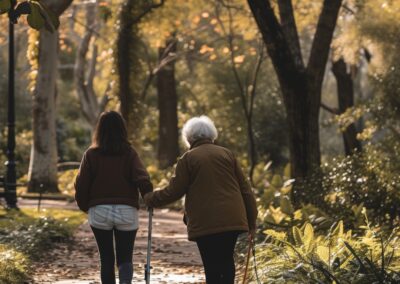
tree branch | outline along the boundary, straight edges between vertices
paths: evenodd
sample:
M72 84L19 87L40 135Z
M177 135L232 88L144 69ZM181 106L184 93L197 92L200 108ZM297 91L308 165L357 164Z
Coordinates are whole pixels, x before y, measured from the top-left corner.
M145 9L138 15L137 16L132 18L128 24L129 27L140 22L142 18L152 11L152 10L160 7L164 5L165 1L166 0L161 0L160 3L150 5Z
M75 31L75 27L77 10L77 6L73 4L72 9L70 16L68 17L69 21L70 33L72 39L77 43L81 42L82 41L82 37Z
M93 88L93 83L96 72L97 59L98 53L98 49L97 45L93 43L92 57L91 58L89 66L89 70L86 82L88 83L86 84L92 88Z
M60 16L70 5L73 1L74 0L59 0L55 1L47 0L42 0L41 3L43 4L53 12L56 16Z
M302 73L297 67L288 43L286 39L282 28L276 16L269 0L248 0L248 3L261 33L267 48L268 53L272 61L281 86L290 86L297 82L300 82L304 80Z
M254 71L251 86L250 96L249 117L251 118L253 114L254 104L254 102L256 94L257 81L259 72L261 68L262 63L264 58L264 47L262 43L260 43L259 53L257 59L257 60Z
M279 8L281 25L290 49L293 55L296 64L299 69L305 69L305 68L302 56L299 38L296 24L294 14L292 2L291 0L278 0L278 4Z
M327 105L322 102L320 104L321 108L327 111L332 114L337 115L341 114L340 113L338 109L336 108L331 107Z
M336 25L337 20L342 2L342 0L324 0L322 9L317 26L311 50L311 52L307 67L307 71L310 76L312 81L318 86L322 85L323 77L325 72L325 68L329 55L330 47Z

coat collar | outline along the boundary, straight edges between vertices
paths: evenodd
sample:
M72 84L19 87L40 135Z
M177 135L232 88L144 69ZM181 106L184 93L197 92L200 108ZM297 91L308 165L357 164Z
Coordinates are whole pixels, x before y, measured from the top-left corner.
M190 150L204 144L213 144L213 141L210 139L200 139L198 140L197 140L191 144L190 149Z

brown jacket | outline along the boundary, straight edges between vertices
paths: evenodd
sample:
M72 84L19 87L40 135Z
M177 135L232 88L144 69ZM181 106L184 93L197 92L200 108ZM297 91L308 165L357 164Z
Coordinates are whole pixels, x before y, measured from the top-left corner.
M139 191L143 197L147 193L152 191L152 185L148 174L142 162L137 153L133 148L129 147L122 155L104 155L96 148L89 148L84 154L75 183L75 189L76 191L75 198L80 209L86 212L90 207L100 204L124 204L133 206L139 209Z
M199 140L193 144L191 149L180 158L177 164L175 174L171 179L168 186L162 190L147 194L144 199L147 205L151 207L160 207L177 200L186 194L185 205L188 235L189 240L194 240L201 236L229 231L246 231L255 228L257 213L256 202L250 186L232 152L225 148L214 144L208 140Z

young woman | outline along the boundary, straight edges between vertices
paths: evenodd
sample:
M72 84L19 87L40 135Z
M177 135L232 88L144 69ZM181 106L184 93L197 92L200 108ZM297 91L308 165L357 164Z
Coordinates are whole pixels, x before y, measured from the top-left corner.
M208 284L233 284L235 276L234 250L238 235L243 232L248 232L251 238L255 234L257 212L256 202L250 186L245 177L236 159L230 150L214 144L214 141L217 137L217 130L211 120L206 116L191 118L185 125L182 132L183 140L190 149L180 158L177 164L175 174L170 181L168 186L162 190L147 194L144 200L149 207L159 207L175 201L185 195L185 213L189 240L196 242L200 252L203 263Z
M133 266L132 262L133 248L138 226L139 191L143 197L152 190L152 185L148 174L142 162L134 148L128 143L126 126L120 114L114 111L101 113L94 133L92 145L84 154L75 183L76 194L75 198L80 209L88 214L88 220L94 234L99 250L101 266L101 280L103 284L115 284L115 278L115 251L119 275L120 284L131 283L133 274Z

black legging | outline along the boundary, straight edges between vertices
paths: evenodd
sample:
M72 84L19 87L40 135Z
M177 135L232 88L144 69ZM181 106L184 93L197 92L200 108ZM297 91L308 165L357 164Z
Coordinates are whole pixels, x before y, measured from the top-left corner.
M137 231L137 230L132 231L108 230L104 230L91 227L97 243L100 256L101 266L101 280L103 284L115 284L115 274L114 267L115 263L114 246L113 236L114 234L116 247L115 249L120 283L131 283L133 276L133 267L132 260L134 243Z
M234 284L235 274L234 251L237 239L240 232L232 231L234 232L227 232L204 236L196 239L197 245L199 249L205 271L207 284Z

